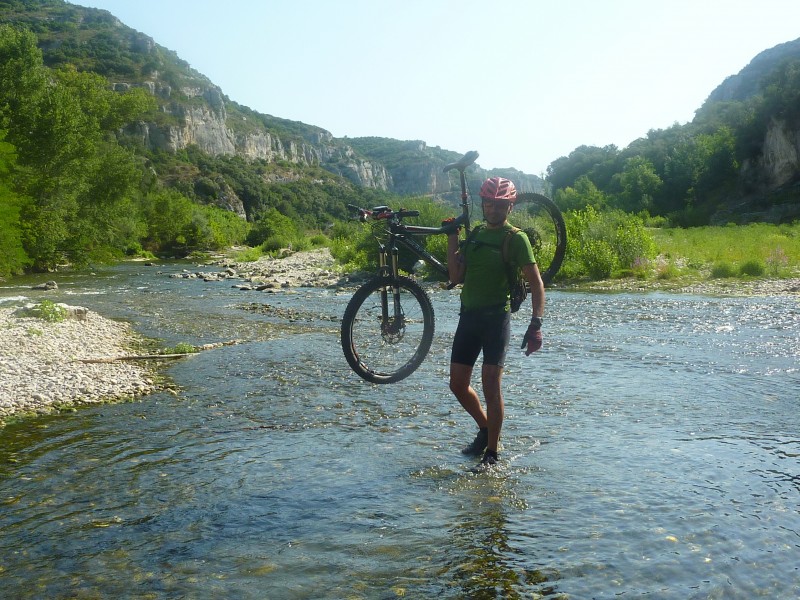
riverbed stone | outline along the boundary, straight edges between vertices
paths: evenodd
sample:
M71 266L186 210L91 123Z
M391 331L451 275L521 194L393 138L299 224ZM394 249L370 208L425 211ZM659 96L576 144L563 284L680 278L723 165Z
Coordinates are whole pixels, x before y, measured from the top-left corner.
M131 347L140 340L128 324L107 319L82 307L68 307L68 314L77 315L55 323L16 312L13 308L0 308L0 421L18 412L47 412L57 406L94 403L141 396L159 389L154 373L148 366L130 361L95 363L82 362L82 360L116 358L131 354Z

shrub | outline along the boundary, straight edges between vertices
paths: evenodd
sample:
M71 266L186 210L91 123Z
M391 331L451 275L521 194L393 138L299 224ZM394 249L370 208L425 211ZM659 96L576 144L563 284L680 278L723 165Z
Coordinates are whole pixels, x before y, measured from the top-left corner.
M655 244L652 237L645 227L641 218L618 210L599 212L590 206L583 210L566 213L567 236L569 241L565 263L559 276L565 277L588 276L593 279L602 279L610 277L616 270L633 270L655 256ZM638 268L640 276L643 269Z
M672 263L668 262L658 267L656 277L661 280L669 280L677 278L680 274L680 271L677 266Z
M263 254L262 249L258 248L248 248L241 250L236 251L233 255L233 259L238 262L254 262L258 260Z
M329 241L328 237L323 234L319 233L313 235L309 237L309 242L312 248L317 248L324 247L328 245Z
M724 262L719 262L714 264L711 270L710 277L713 278L730 278L736 276L736 270L730 263Z
M304 236L296 222L276 209L270 208L258 218L252 227L247 237L248 244L259 247L264 253L274 254L284 249L299 251L306 250L311 247L310 240Z
M739 269L740 274L745 276L762 277L766 272L766 266L760 260L753 259L743 263Z
M331 253L335 260L343 266L345 271L361 271L370 269L370 260L369 249L364 243L365 237L355 237L339 236L333 238L330 243L330 247Z
M789 262L788 257L781 247L778 247L770 253L766 260L766 263L772 276L777 276L788 266Z
M30 309L29 315L51 323L60 322L65 320L67 315L67 311L64 307L49 300L42 300L40 303Z
M606 240L600 239L585 240L582 261L590 278L595 279L608 279L618 265L614 250Z
M646 279L651 271L651 265L649 259L640 257L635 259L630 269L631 273L635 278L640 279Z

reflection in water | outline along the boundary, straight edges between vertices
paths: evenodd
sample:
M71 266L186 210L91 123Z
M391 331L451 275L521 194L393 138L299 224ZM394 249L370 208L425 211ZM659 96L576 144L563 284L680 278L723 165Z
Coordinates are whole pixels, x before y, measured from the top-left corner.
M553 574L531 566L536 564L535 549L533 556L526 556L522 548L513 543L513 526L508 523L507 511L511 510L521 514L528 508L513 490L522 484L501 467L495 471L464 479L461 512L451 530L452 543L449 547L448 558L453 561L443 572L443 576L451 581L450 585L459 590L459 597L479 599L507 598L511 599L528 598L530 590L535 588L539 594L547 595L555 592L555 588L547 583Z
M301 289L288 294L256 295L213 283L175 280L139 265L125 265L90 276L67 277L52 298L132 321L137 329L165 344L244 340L168 366L179 395L157 394L134 403L96 407L18 423L0 431L0 590L12 598L376 598L610 598L615 597L710 598L799 597L800 573L795 567L800 533L800 449L796 421L800 368L800 312L794 299L720 299L660 294L610 295L550 293L544 349L532 357L509 353L502 468L490 473L472 474L473 461L458 452L472 427L446 388L447 363L458 303L456 294L432 289L438 330L430 356L413 376L398 385L370 386L348 371L335 328L351 292ZM30 290L6 286L0 296L26 301ZM514 337L520 340L524 319L514 319Z

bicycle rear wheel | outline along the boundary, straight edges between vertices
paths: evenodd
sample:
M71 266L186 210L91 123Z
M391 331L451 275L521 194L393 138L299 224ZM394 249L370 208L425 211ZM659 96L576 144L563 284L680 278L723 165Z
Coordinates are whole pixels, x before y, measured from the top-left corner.
M429 351L434 336L434 312L430 298L418 283L407 277L401 276L394 279L379 277L369 281L357 290L346 308L341 325L341 342L343 351L348 363L355 373L367 381L382 384L397 382L407 377L417 369Z
M527 223L523 230L527 233L545 285L551 283L561 266L565 256L567 244L566 228L562 213L552 200L541 194L535 193L522 193L517 196L517 204L525 204L524 209L532 221L532 225Z

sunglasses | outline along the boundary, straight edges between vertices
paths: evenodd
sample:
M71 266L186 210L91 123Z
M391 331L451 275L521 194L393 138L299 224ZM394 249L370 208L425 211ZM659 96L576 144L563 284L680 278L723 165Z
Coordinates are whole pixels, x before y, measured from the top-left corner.
M509 201L499 200L482 200L482 205L484 208L491 207L496 209L505 210L509 208L513 204Z

